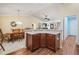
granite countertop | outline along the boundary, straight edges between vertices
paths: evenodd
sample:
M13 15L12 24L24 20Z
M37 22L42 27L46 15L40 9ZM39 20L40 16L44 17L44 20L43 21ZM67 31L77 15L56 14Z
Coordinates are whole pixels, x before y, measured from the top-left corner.
M55 30L33 30L31 31L25 32L29 34L33 34L44 33L53 34L57 35L57 34L61 33L61 31Z

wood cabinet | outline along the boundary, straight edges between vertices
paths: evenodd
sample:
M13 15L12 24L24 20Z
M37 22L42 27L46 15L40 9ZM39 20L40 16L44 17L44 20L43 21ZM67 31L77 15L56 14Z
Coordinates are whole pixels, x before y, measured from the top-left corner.
M26 37L27 40L26 41L27 45L26 43L27 48L31 50L32 51L36 50L36 49L40 48L40 34L36 34L32 35L28 34L26 35L27 39Z
M55 36L55 49L54 47L55 51L59 49L60 49L60 33L56 35Z
M41 33L39 34L26 34L27 38L26 36L26 43L27 43L26 47L32 51L33 51L39 48L48 48L56 52L56 49L57 51L59 47L60 49L60 34L55 35L55 34Z
M47 48L54 49L55 43L55 35L51 34L47 34Z
M32 49L34 50L40 48L40 34L34 34L32 37L33 48Z
M47 48L49 48L55 51L56 53L56 49L57 51L60 47L60 34L55 35L51 34L47 34Z
M41 33L40 40L40 47L44 48L45 46L46 48L46 33Z

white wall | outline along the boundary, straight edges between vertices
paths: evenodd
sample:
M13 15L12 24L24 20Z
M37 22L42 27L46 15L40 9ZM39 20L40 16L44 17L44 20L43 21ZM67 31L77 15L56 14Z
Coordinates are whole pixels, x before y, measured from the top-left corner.
M35 23L33 22L37 23L37 21L35 22L34 20L38 20L36 18L28 16L19 16L21 17L13 16L0 16L0 20L1 28L3 31L3 33L6 33L11 32L12 27L11 27L10 23L13 21L19 21L23 23L22 25L21 25L16 26L24 29L27 28L32 28L32 23Z

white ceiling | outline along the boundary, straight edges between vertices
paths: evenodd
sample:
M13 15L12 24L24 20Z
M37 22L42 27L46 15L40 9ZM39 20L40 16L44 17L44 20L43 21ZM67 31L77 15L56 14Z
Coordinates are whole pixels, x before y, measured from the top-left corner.
M50 16L51 19L53 15L54 19L56 16L56 14L59 15L61 14L59 13L63 12L62 9L66 10L65 9L65 7L68 11L69 8L75 10L76 11L77 10L78 11L79 10L78 5L79 7L79 4L75 4L71 3L73 4L63 3L0 3L0 16L18 16L18 10L17 12L18 8L20 10L19 15L22 16L27 16L28 15L40 18L43 17L44 17L44 15L48 14L46 15ZM67 7L68 7L68 8L67 9ZM61 11L61 12L60 12L60 11Z
M19 8L20 12L19 12L22 16L22 14L27 15L27 14L36 12L50 5L51 4L39 4L27 3L15 3L13 4L14 3L10 4L5 3L7 4L3 3L5 4L0 4L0 15L17 15L18 11L17 11Z
M18 14L18 10L17 12L18 8L20 10L19 14L22 15L28 15L40 12L42 13L46 13L44 12L46 11L42 12L42 10L45 10L48 8L59 8L59 5L60 5L61 8L63 4L56 4L54 3L55 4L47 3L0 3L0 15L17 15Z

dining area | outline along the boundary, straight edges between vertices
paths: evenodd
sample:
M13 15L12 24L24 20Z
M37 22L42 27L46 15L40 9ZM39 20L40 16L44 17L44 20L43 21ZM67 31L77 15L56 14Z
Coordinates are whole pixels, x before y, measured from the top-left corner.
M1 28L0 29L0 54L3 55L8 53L19 49L25 47L25 44L24 33L23 29L12 29L13 31L12 32L3 34L3 32Z
M12 32L8 33L5 34L8 35L9 39L9 41L14 41L24 39L24 33L23 29L12 29Z
M5 50L2 44L4 42L12 42L19 41L23 39L24 39L24 33L23 29L12 29L12 32L3 34L3 32L1 28L0 31L0 45L4 52Z

